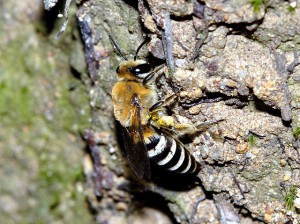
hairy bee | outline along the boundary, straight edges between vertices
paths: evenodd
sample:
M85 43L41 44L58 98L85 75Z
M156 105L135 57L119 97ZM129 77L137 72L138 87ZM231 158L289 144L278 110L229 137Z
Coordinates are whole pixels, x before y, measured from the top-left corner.
M124 59L119 65L116 70L118 77L118 81L114 86L112 90L112 99L114 107L114 114L117 121L119 121L123 129L123 136L126 153L129 163L136 175L140 178L144 176L150 178L151 174L150 165L150 160L163 167L171 171L182 173L196 173L199 169L199 165L195 159L183 145L170 134L175 127L186 128L180 124L176 125L173 118L165 113L162 107L165 105L163 101L159 101L157 93L153 84L149 84L155 73L150 64L142 60L136 60L138 52L145 42L140 45L137 50L133 60L128 60L111 37L110 38L112 43Z

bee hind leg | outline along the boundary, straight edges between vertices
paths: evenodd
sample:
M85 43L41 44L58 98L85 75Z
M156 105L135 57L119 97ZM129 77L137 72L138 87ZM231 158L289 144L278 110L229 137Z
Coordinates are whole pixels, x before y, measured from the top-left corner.
M210 126L217 124L222 121L225 121L222 119L218 120L210 121L195 123L197 124L181 123L174 123L173 132L177 134L178 137L182 136L187 134L190 135L207 130Z
M220 119L218 120L214 120L210 121L202 122L195 124L195 125L197 129L197 131L203 131L207 129L207 128L211 126L219 123L220 122L224 121L224 119Z

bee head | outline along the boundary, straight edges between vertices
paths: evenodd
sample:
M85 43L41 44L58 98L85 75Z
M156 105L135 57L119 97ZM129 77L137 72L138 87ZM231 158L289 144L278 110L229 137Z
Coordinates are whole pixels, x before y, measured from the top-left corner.
M120 63L116 70L117 73L119 78L123 78L129 80L141 80L145 78L152 70L152 68L150 64L145 61L141 60L136 60L134 61L124 61Z
M112 36L108 35L113 45L117 50L125 61L121 62L119 66L117 67L116 72L117 73L119 78L123 79L132 80L139 80L139 81L143 79L151 72L152 68L150 64L143 60L136 60L138 55L138 53L143 46L149 41L149 37L142 43L140 45L137 49L134 56L134 60L128 60L121 50L112 37Z

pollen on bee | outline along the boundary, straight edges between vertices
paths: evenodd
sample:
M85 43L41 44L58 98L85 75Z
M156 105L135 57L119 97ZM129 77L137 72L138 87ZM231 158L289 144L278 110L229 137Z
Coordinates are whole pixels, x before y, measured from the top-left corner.
M157 121L157 122L160 126L165 127L171 128L175 126L175 122L173 117L171 116L164 116L160 117Z

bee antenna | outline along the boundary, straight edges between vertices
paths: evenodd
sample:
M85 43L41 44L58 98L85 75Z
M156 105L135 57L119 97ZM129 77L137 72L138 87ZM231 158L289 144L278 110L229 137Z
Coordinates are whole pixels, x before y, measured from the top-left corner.
M140 45L137 49L135 54L134 57L134 61L135 61L140 50L146 43L150 41L150 39L151 38L147 37L146 38Z
M110 40L112 44L117 50L120 54L124 60L128 61L128 60L123 53L119 47L116 43L111 35L109 35Z

